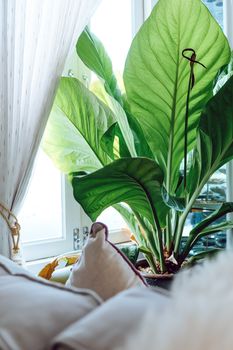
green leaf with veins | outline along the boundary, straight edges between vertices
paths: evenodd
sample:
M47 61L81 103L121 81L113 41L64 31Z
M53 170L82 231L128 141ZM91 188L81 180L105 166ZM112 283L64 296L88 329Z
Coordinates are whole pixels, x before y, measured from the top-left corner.
M87 214L94 220L99 216L102 211L108 207L121 202L127 203L133 211L140 212L141 215L146 217L154 226L154 219L153 214L156 212L162 227L164 224L164 219L168 209L163 202L161 195L161 185L163 181L163 174L156 162L145 158L124 158L115 161L101 169L89 175L79 178L74 177L72 183L74 191L74 195L77 200L82 206Z
M116 122L108 129L102 137L101 141L101 145L103 149L109 156L112 160L113 160L126 157L130 157L130 153L126 144L119 126L117 122Z
M87 26L79 38L76 45L76 50L78 55L86 66L94 72L102 79L103 79L106 91L115 98L118 102L122 103L121 93L118 87L116 78L113 72L111 59L109 57L101 41L90 31Z
M224 230L232 228L232 223L231 221L227 221L222 223L210 226L212 224L217 220L222 217L229 213L233 212L233 202L225 202L227 203L222 203L218 209L213 212L213 213L203 220L192 229L189 234L189 237L186 243L183 251L180 258L183 261L187 256L190 250L197 241L201 238L217 231Z
M102 163L87 141L80 132L69 120L63 112L54 104L46 127L42 142L42 148L52 160L57 168L61 171L66 174L73 172L81 171L89 173L94 171L102 167Z
M227 162L233 158L233 76L227 82L207 104L201 116L197 136L197 145L194 151L194 155L193 163L190 170L188 178L188 185L190 196L192 195L197 197L203 187L213 173Z
M163 186L161 191L162 195L162 197L164 201L169 208L174 209L179 212L183 212L185 208L185 199L169 195L164 186Z
M194 68L195 84L191 92L189 108L188 145L189 150L194 146L196 137L196 129L201 111L212 94L212 82L220 67L228 63L230 56L230 50L228 42L219 26L208 10L200 0L160 0L154 8L151 15L141 28L135 37L131 46L125 66L124 79L127 96L130 104L132 114L139 122L149 143L150 148L164 172L166 189L172 196L176 188L178 179L178 172L183 155L184 143L184 123L188 82L190 70L190 63L182 55L182 51L187 48L193 48L197 55L196 59L205 65L208 69L196 64Z
M63 171L67 172L82 171L93 171L110 162L108 155L102 150L101 143L101 138L108 129L115 121L115 117L112 111L84 86L81 82L74 78L61 78L53 108L49 119L44 138L43 147L50 157L54 160L56 165Z

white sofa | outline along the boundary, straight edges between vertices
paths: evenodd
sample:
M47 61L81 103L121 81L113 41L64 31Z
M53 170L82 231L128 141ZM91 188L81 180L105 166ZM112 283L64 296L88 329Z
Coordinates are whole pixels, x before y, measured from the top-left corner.
M134 288L123 292L103 303L102 299L91 290L68 287L37 278L25 270L4 257L0 256L0 350L20 350L71 349L76 350L87 349L91 350L118 349L126 342L130 330L130 325L134 326L133 320L139 320L144 311L153 308L155 313L159 314L169 299L164 292L155 293L147 288Z
M176 277L170 294L157 289L153 291L141 283L141 287L133 287L140 284L141 279L129 274L138 274L99 230L100 235L91 235L82 258L72 271L70 283L83 288L67 287L40 279L33 276L4 257L0 257L0 350L7 350L150 350L233 350L233 334L232 330L233 318L233 252L227 252L190 270L186 270Z

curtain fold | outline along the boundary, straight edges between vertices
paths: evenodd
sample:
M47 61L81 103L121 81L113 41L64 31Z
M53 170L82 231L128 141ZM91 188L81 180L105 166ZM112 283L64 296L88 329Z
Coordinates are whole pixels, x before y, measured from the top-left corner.
M17 215L23 197L25 193L32 169L34 159L38 149L53 101L59 79L69 52L73 49L77 39L101 0L0 0L0 57L1 61L0 70L0 202ZM9 229L0 216L0 254L10 257L12 244Z

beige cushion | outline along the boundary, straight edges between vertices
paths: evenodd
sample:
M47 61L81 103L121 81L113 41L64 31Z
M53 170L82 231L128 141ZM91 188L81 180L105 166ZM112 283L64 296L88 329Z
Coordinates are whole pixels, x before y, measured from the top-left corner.
M108 240L108 231L106 226L101 223L96 223L92 225L90 234L80 259L74 266L71 274L67 282L67 285L82 288L89 288L93 290L105 300L128 288L139 286L145 286L146 284L140 274L125 256L112 244Z
M0 350L38 350L47 349L52 338L61 332L63 329L81 318L101 304L101 300L94 292L87 290L67 289L61 285L56 284L34 277L23 269L7 259L0 256Z
M110 299L81 320L75 323L69 327L54 340L52 350L59 350L133 350L126 347L128 335L132 336L138 332L138 325L141 318L148 310L154 314L154 318L159 320L161 314L166 307L169 307L170 299L166 293L157 289L157 293L147 288L136 288L121 293L113 298ZM156 344L155 340L151 340L152 344ZM132 349L146 349L142 347Z

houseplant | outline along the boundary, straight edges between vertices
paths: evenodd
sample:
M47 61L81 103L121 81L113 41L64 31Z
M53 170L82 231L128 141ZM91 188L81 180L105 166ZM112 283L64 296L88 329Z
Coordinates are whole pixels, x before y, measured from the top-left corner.
M196 225L190 232L186 244L181 246L182 235L187 217L203 187L214 172L233 157L233 78L229 72L230 50L228 43L220 27L200 0L159 0L148 19L133 40L126 62L124 73L125 92L121 92L113 72L111 62L101 42L87 29L83 32L77 44L77 51L81 59L102 81L103 87L92 93L75 78L62 78L60 84L45 137L45 149L62 171L68 174L72 184L75 198L94 221L103 210L113 205L123 216L130 226L153 271L160 274L177 272L187 258L189 251L200 238L225 229L233 227L233 222L227 221L217 224L216 220L233 210L233 203L222 203L216 211Z

